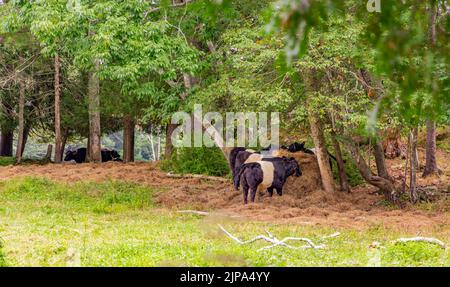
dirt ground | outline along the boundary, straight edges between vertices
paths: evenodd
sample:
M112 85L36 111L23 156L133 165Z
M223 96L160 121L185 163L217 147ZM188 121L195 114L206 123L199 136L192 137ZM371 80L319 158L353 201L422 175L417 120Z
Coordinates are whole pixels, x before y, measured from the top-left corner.
M0 180L26 176L36 176L64 182L118 180L134 182L159 189L155 199L157 204L162 208L167 208L176 210L187 209L206 211L222 216L240 217L244 220L258 220L272 222L364 229L376 226L397 227L402 230L413 232L440 230L448 230L450 238L450 202L448 193L428 211L424 206L414 207L409 205L402 210L383 204L383 198L372 186L363 186L353 189L351 194L338 193L328 194L319 188L318 181L309 179L312 175L304 172L302 177L290 180L282 198L275 194L271 199L265 194L257 196L257 202L253 204L243 205L242 200L242 192L236 191L232 186L231 182L221 180L198 178L174 178L159 170L157 164L141 163L124 164L111 162L102 164L31 165L0 167ZM426 179L419 178L419 185L433 185L448 191L449 182L448 161L443 165L445 174L438 178ZM400 176L403 165L401 159L387 161L393 175Z

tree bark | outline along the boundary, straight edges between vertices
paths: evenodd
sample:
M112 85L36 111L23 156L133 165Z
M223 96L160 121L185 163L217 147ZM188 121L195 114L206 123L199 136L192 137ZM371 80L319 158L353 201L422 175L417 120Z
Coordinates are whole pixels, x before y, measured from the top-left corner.
M384 150L381 142L377 140L375 144L374 145L374 155L376 163L377 171L378 176L380 176L388 180L392 180L387 170L385 161Z
M156 161L157 159L156 151L155 146L154 140L153 138L154 130L151 124L149 127L149 134L147 136L150 142L151 147L152 157L153 161Z
M355 163L361 175L366 182L378 188L382 191L384 195L386 200L391 201L389 202L397 203L397 192L394 185L391 181L384 178L380 176L374 175L372 173L369 166L367 164L361 154L358 147L353 143L346 140L344 143L346 147Z
M430 120L427 120L426 123L427 134L426 147L426 162L425 167L423 173L423 177L426 177L432 175L437 175L441 172L440 171L437 165L436 154L436 123Z
M125 163L132 162L134 161L134 157L135 137L135 123L134 119L130 116L125 116L123 122L124 120L123 142L123 159Z
M13 156L13 132L11 131L2 131L0 137L0 156L11 157Z
M20 164L22 160L22 158L24 147L24 136L25 126L24 121L25 99L25 84L21 82L20 81L19 88L19 104L18 121L19 125L18 132L18 138L16 152L16 163Z
M62 138L60 150L60 152L62 156L63 159L64 155L65 148L69 134L69 130L68 128L64 128Z
M426 162L422 177L438 174L437 175L441 172L440 171L437 165L436 156L436 123L427 118L426 125L427 132L426 147ZM432 3L430 11L429 32L429 40L432 46L436 46L436 22L438 15L438 10L437 3Z
M47 148L47 150L46 154L44 158L44 160L46 160L50 161L52 156L53 149L53 145L49 144Z
M175 124L168 124L166 128L166 134L165 153L165 159L171 159L171 158L173 151L173 145L172 141L171 136L174 130L176 129L177 125Z
M24 133L23 138L23 143L21 151L22 157L24 153L24 152L28 139L31 128L30 125L29 125L25 123Z
M329 158L326 147L322 124L320 119L318 115L314 112L310 112L309 115L311 131L315 147L315 154L317 158L318 163L323 187L325 191L330 192L334 192L334 182L332 174L329 163Z
M157 160L160 160L161 156L161 128L160 126L158 127L157 136L158 141L157 150Z
M90 72L89 77L88 87L89 107L89 120L90 136L89 134L90 142L90 162L99 163L102 161L101 155L101 136L100 113L100 94L99 79L96 73L98 71L99 63L98 61L95 61L95 70Z
M350 192L350 188L347 175L345 171L345 166L340 145L336 138L336 135L334 131L331 134L332 141L335 152L336 162L337 160L338 171L340 184L340 188L342 192L346 192L348 193Z
M85 162L90 162L90 156L92 152L91 149L91 138L89 133L87 141L86 155Z
M410 190L411 202L415 204L418 200L418 198L416 186L416 173L418 165L417 156L417 142L418 128L414 127L410 133L411 142L410 169Z
M55 107L54 105L55 113L55 160L54 158L55 163L61 163L63 155L62 152L62 144L61 121L61 99L60 76L60 61L59 56L56 52L54 59L54 71L55 69L54 79Z

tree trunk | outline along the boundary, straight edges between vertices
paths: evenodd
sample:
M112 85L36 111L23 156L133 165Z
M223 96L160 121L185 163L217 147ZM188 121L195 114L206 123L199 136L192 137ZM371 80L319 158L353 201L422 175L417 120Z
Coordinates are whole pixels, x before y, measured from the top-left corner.
M418 128L414 127L411 132L410 135L411 141L410 170L410 194L412 203L416 203L418 200L418 198L416 186L416 173L418 165L417 158L417 142Z
M18 120L19 124L18 137L16 152L16 163L20 164L22 160L22 158L24 147L24 134L25 128L24 121L25 99L25 85L21 82L19 85L19 105Z
M25 124L23 139L23 143L21 151L22 157L24 153L24 152L28 139L31 128L30 125Z
M63 132L62 139L61 143L60 152L62 156L63 159L64 155L65 148L69 134L69 129L67 128L65 128Z
M153 161L156 161L157 159L155 146L153 136L154 130L151 124L149 127L149 134L147 136L150 142L151 147L152 157Z
M158 127L157 136L158 141L157 150L157 160L160 160L161 156L161 127Z
M49 144L47 148L47 150L46 154L44 158L44 160L46 160L50 161L52 156L53 146L54 145Z
M392 180L387 170L385 160L384 152L383 147L381 142L377 140L375 144L374 145L374 155L376 163L377 171L378 176L380 176L388 180Z
M389 202L397 203L397 192L394 185L391 181L384 178L380 176L373 175L369 167L362 156L360 152L358 147L353 143L346 140L344 143L356 165L361 175L366 182L378 188L382 191L384 195L386 200L391 201Z
M317 158L318 163L321 176L322 184L325 191L330 192L334 192L334 183L332 174L329 163L329 158L326 147L325 142L321 121L318 116L315 112L310 112L309 115L311 130L312 135L315 147L315 154Z
M174 130L176 129L177 125L175 124L168 124L166 128L166 134L165 153L165 159L171 159L171 158L173 151L173 145L172 141L171 136Z
M426 162L425 167L423 173L423 177L440 173L440 171L437 165L436 154L436 123L430 120L427 120L426 123L427 132L426 149Z
M407 152L405 162L403 178L402 189L402 193L406 193L406 191L407 183L406 185L408 173L409 158L411 153L410 151L411 141L411 137L409 136L408 135Z
M90 162L99 163L102 161L101 155L101 137L100 114L100 94L99 79L96 73L98 70L99 65L98 61L95 61L95 70L90 72L89 77L88 87L89 105L89 120L90 136L89 134L90 142Z
M11 157L13 156L13 132L11 131L2 131L0 137L0 156Z
M436 124L432 121L429 118L426 122L427 135L426 144L426 162L425 167L423 173L423 177L431 175L439 174L440 171L437 165L436 156ZM429 32L429 40L433 48L436 44L436 22L438 15L438 4L433 2L432 3L430 11Z
M55 113L55 160L54 158L55 163L61 163L63 155L62 152L62 144L61 121L61 99L60 76L60 61L59 56L56 52L54 59L54 71L55 69L54 79L55 107L54 105Z
M123 143L123 159L125 163L132 162L134 161L134 157L135 135L135 123L134 119L130 116L125 116L124 119Z
M87 142L86 155L85 162L90 162L90 156L92 152L91 149L91 138L89 134L88 136Z
M350 189L347 175L345 171L345 166L344 161L342 155L341 148L339 142L337 141L335 132L333 131L331 134L331 136L335 153L338 169L339 178L340 184L340 188L342 192L350 192Z

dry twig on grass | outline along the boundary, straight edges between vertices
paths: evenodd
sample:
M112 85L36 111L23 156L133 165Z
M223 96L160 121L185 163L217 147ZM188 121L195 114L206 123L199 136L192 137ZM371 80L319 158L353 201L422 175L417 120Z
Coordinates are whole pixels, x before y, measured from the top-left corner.
M205 216L209 214L210 213L202 211L190 210L180 210L176 212L180 213L191 214L201 215Z
M326 246L322 244L318 245L314 244L312 240L304 237L286 237L280 240L268 231L266 231L269 237L262 235L257 236L252 239L245 241L243 241L229 233L224 227L219 224L219 228L229 237L238 243L242 245L252 243L259 240L263 240L273 244L272 245L266 246L259 249L256 251L260 251L272 248L277 246L281 246L286 247L292 249L310 249L308 248L317 249L322 249ZM297 247L290 245L286 243L288 241L302 241L307 243L307 245ZM331 235L323 238L329 238L338 236L339 234L336 233Z
M441 241L437 239L433 238L426 237L422 237L418 236L420 237L404 238L400 238L396 240L393 241L394 244L400 243L413 242L424 242L438 245L445 249L447 248L447 245Z
M327 239L337 237L341 235L341 234L340 232L336 232L332 234L327 236L322 237L322 239Z

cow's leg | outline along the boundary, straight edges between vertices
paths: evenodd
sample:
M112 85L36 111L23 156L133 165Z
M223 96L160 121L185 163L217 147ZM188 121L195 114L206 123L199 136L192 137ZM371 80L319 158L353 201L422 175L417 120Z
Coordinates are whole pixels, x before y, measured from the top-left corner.
M249 185L246 183L244 183L243 188L243 194L244 204L247 204L247 199L248 195Z
M275 188L271 187L269 188L268 189L269 197L272 197L273 195L273 189Z
M281 196L282 196L282 187L277 187L276 190L278 195Z
M253 186L251 190L251 202L254 203L255 201L256 193L257 193L259 189L258 186Z

